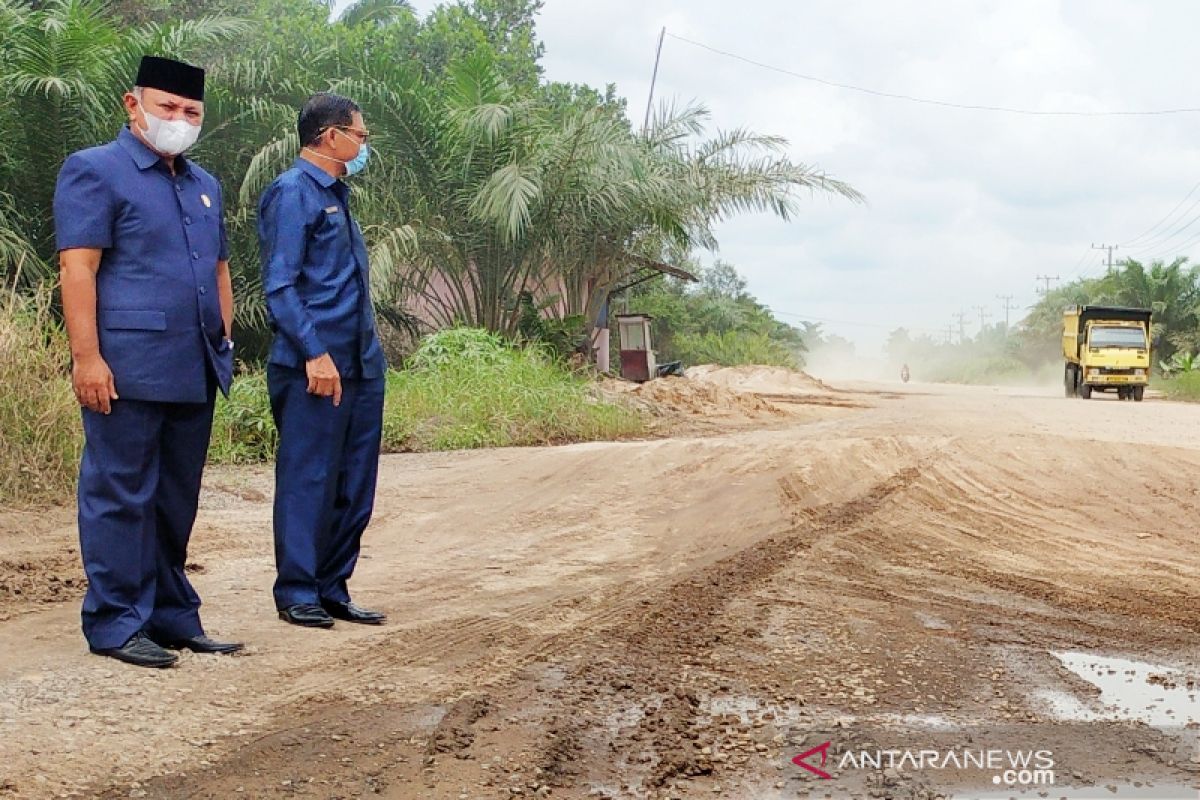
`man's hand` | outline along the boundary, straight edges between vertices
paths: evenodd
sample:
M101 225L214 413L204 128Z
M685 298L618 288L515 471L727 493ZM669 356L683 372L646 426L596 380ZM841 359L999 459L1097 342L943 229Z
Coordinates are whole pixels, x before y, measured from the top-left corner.
M111 401L118 399L112 372L102 356L96 354L76 359L73 366L73 388L78 401L81 405L93 411L107 415L111 412Z
M335 407L340 405L342 394L340 375L330 355L327 353L306 362L306 372L308 379L308 393L323 397L332 396Z

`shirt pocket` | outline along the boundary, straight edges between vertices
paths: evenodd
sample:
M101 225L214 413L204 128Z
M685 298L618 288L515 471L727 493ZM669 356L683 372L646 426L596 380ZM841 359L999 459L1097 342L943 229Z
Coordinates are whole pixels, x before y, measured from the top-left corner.
M329 206L322 209L320 216L321 221L317 231L329 242L338 246L349 247L351 239L351 233L347 216L339 206Z
M101 309L98 314L100 324L104 329L115 330L167 331L166 313L162 311L151 310Z

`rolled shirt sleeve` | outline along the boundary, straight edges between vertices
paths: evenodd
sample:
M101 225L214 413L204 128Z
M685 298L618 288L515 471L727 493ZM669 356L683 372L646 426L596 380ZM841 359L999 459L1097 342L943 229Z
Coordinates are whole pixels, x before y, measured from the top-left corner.
M328 351L319 338L314 324L304 305L296 288L305 261L307 216L304 206L304 198L296 188L275 184L264 194L260 203L258 222L262 270L262 280L267 306L279 330L302 349L306 359L311 360L324 354Z
M59 251L77 248L106 249L112 247L115 203L111 189L88 160L80 153L75 153L66 160L58 176L53 203L57 247Z

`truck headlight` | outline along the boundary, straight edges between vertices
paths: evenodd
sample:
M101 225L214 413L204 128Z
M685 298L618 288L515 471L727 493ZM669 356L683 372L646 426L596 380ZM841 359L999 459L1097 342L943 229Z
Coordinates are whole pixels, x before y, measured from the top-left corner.
M1091 378L1098 377L1100 374L1100 370L1096 369L1089 369L1087 372L1087 376Z
M1145 377L1146 373L1144 369L1134 369L1132 374L1136 377Z

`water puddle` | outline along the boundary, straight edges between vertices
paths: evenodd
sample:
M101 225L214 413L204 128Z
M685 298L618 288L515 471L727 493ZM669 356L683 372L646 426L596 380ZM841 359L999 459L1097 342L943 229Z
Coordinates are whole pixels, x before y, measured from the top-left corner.
M1144 662L1080 652L1057 652L1053 653L1067 669L1099 689L1101 695L1092 705L1067 692L1044 690L1035 695L1046 702L1053 713L1063 719L1082 721L1107 720L1136 720L1161 729L1195 728L1200 726L1200 679L1176 669Z

